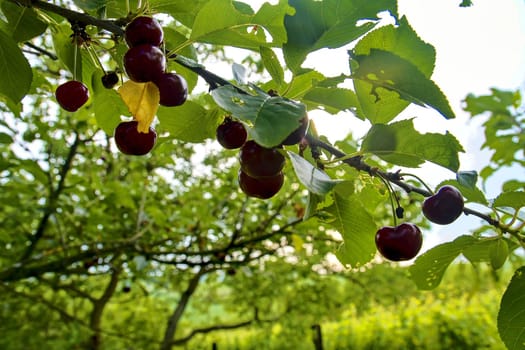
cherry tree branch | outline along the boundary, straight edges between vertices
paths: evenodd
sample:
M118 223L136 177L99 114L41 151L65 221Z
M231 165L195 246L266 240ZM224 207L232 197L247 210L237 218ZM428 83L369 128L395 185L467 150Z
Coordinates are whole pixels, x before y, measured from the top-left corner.
M71 146L70 146L68 154L60 170L60 179L55 189L53 189L51 183L50 185L51 189L47 204L44 210L44 214L41 219L35 232L30 238L30 244L21 257L21 262L29 258L35 249L37 244L44 234L46 228L49 220L56 210L56 203L60 195L64 189L65 181L71 167L74 158L77 154L77 151L81 141L78 133L75 133L75 139Z
M229 330L236 329L244 327L249 326L254 323L270 323L274 322L278 320L288 312L290 311L290 307L282 314L278 316L271 319L260 319L259 315L259 311L256 306L254 309L254 317L248 320L230 324L220 324L212 326L200 328L192 330L189 334L183 337L176 339L172 341L171 345L182 345L186 343L190 340L195 336L199 334L206 334L214 331L223 330Z
M93 25L110 32L121 37L124 33L122 26L126 24L126 19L116 20L109 20L99 19L92 16L55 5L42 0L7 0L18 4L36 8L57 14L67 19L73 23L79 23L87 25ZM361 155L343 160L343 162L360 171L366 172L373 176L379 176L388 181L397 185L408 193L413 192L420 194L426 197L433 195L425 189L414 186L404 182L398 173L385 172L369 165L363 161ZM174 61L192 71L200 76L207 82L211 89L227 85L232 86L242 94L243 90L221 77L207 70L202 66L185 57L175 54L171 54L168 58L174 59ZM476 216L502 231L509 233L519 238L518 235L519 231L506 226L496 219L488 215L466 207L463 212L467 215L472 215ZM307 135L308 141L311 146L321 148L339 158L345 158L347 155L331 145L320 140L311 135Z
M198 286L202 276L206 274L208 271L202 268L191 278L186 289L182 294L180 299L175 309L172 314L169 318L160 349L163 350L170 350L172 347L173 338L175 334L180 320L185 309L188 304L191 297L196 290Z
M308 144L313 147L318 147L323 149L338 158L343 158L342 162L360 171L366 172L373 176L378 176L398 186L408 193L414 192L422 195L428 197L432 195L432 193L425 189L404 182L398 172L385 172L376 167L372 167L362 160L362 156L358 156L347 158L346 154L329 144L311 135L307 135ZM519 232L504 225L498 220L488 215L466 207L462 210L465 215L472 215L476 216L504 232L505 232L515 235Z

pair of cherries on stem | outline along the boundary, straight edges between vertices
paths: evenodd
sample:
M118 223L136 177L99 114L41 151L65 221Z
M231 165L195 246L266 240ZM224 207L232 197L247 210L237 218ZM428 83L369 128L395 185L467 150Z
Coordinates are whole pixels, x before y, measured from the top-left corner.
M421 248L422 244L422 235L420 229L415 225L411 223L403 223L395 227L389 226L383 227L378 230L375 236L375 240L376 246L382 256L391 261L400 261L409 260L415 257ZM460 216L464 208L464 203L463 198L459 190L452 186L446 185L439 189L437 193L425 199L422 206L423 215L430 221L442 225L450 224Z
M282 171L285 164L285 158L280 150L282 145L293 145L299 143L305 135L308 127L308 119L306 116L299 122L299 127L287 136L280 146L272 148L263 147L252 140L247 141L247 131L242 123L231 118L227 117L221 125L219 125L216 131L216 137L221 146L227 149L235 149L240 148L239 159L241 166L238 176L239 185L242 191L249 196L261 199L269 199L279 192L284 183L284 175Z

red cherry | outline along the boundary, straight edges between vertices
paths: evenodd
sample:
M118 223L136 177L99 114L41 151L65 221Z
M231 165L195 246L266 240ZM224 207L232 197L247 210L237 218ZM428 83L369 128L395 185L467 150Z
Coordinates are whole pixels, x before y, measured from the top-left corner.
M150 127L148 133L139 132L137 128L139 122L135 121L127 121L119 124L115 130L114 136L117 147L123 153L129 155L144 155L151 151L155 144L157 135L154 129Z
M89 97L89 92L86 86L82 82L74 80L72 80L58 86L55 93L56 99L60 106L64 109L70 112L75 112L86 103Z
M300 121L300 126L289 135L288 136L282 143L282 145L294 145L298 143L303 139L306 134L308 126L308 117L304 116Z
M453 186L447 185L440 188L436 194L425 199L423 203L422 210L426 218L432 222L443 225L449 224L456 220L461 214L464 208L464 200L459 190Z
M163 52L158 47L147 44L143 44L129 49L124 56L124 67L130 79L136 82L144 82L153 81L159 77L160 75L164 73L166 66L165 58Z
M277 193L278 193L284 182L284 176L282 172L280 172L276 175L262 178L255 178L251 177L245 173L241 169L239 172L239 184L242 191L249 196L254 197L261 199L267 199L273 197Z
M129 47L133 47L144 44L148 44L158 46L162 43L163 39L163 31L161 26L154 18L145 16L139 16L127 25L124 36L127 43Z
M216 131L216 137L219 143L223 147L227 149L235 149L239 148L246 142L247 136L247 132L244 126L241 122L233 120L230 118L226 118L223 123L219 125Z
M168 107L181 105L186 101L188 94L188 86L186 81L181 75L174 73L162 73L154 82L159 89L160 95L160 104Z
M117 73L114 71L110 71L101 77L101 81L104 87L108 89L112 89L119 81L119 77Z
M376 246L380 253L387 259L393 261L400 261L409 260L415 257L421 248L422 244L422 235L420 230L416 225L409 223L404 223L395 227L387 226L378 230L375 237Z
M266 148L259 145L254 141L250 140L245 143L241 148L239 156L242 171L248 175L257 178L277 175L283 168L285 163L285 157L275 148Z

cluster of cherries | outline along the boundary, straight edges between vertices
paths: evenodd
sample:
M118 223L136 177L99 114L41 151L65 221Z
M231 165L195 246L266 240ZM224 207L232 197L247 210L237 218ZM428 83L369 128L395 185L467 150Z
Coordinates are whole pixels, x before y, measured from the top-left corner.
M160 47L163 42L164 34L161 26L154 18L146 16L139 16L129 23L125 30L124 38L129 48L124 57L124 67L128 76L132 81L140 83L153 82L159 90L160 97L159 104L165 106L170 107L182 105L186 101L188 94L188 88L186 80L178 74L171 72L166 72L166 58ZM145 155L154 147L157 136L156 131L150 126L147 133L138 132L138 121L133 120L120 123L116 128L114 134L117 147L122 153L130 155ZM60 106L67 111L74 112L84 105L89 98L88 88L81 82L77 80L71 80L60 85L55 92L56 99ZM112 88L118 83L119 78L116 72L112 71L105 74L101 79L104 87Z
M218 126L216 133L216 137L219 143L226 149L236 149L240 148L239 156L240 168L238 176L239 185L242 191L249 196L264 199L270 198L277 194L283 185L284 181L284 175L282 171L285 164L285 158L281 150L283 145L293 145L298 143L302 140L306 133L308 125L308 118L304 117L301 121L300 126L287 137L278 147L270 148L263 147L252 140L247 140L247 131L242 123L227 116L222 124Z
M415 257L421 249L422 243L422 235L420 229L415 225L411 223L403 223L395 227L389 226L384 227L378 230L375 236L375 241L378 251L387 259L393 261L400 261L409 260ZM422 211L425 217L430 221L437 224L446 225L451 223L459 217L463 211L464 205L463 197L458 189L452 186L447 185L440 188L437 193L425 199L422 206Z
M164 34L161 26L154 18L146 16L138 16L126 26L124 37L129 49L124 56L124 68L129 78L133 81L140 83L152 82L158 87L160 95L159 105L171 107L181 105L187 100L188 88L186 80L178 74L171 72L166 72L166 58L160 46L163 42ZM144 155L151 151L156 142L157 135L155 130L150 126L147 133L139 132L137 120L120 122L114 133L116 145L122 153L130 155Z

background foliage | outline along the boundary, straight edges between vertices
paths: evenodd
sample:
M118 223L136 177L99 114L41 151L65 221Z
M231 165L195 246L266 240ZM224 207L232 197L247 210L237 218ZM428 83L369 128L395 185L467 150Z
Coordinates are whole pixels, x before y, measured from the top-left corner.
M437 348L500 348L519 349L524 340L521 289L522 281L524 182L518 177L504 183L497 198L486 198L482 186L503 167L523 171L524 123L521 92L493 90L490 95L465 97L465 110L475 118L484 118L485 147L493 153L490 163L478 174L461 168L458 154L464 150L453 134L420 133L411 119L399 119L399 114L411 103L435 109L435 122L444 123L455 116L442 90L431 80L436 53L397 12L396 1L283 0L254 9L245 2L226 0L173 1L153 0L146 2L87 0L55 3L2 0L0 28L0 111L0 203L0 271L2 348L168 349L178 345L207 348L214 340L226 347L284 349L310 346L311 325L322 323L326 348ZM154 124L160 138L152 153L144 157L124 156L116 151L111 133L121 120L132 117L116 89L105 89L99 82L104 70L123 71L122 58L127 48L121 37L126 22L143 11L159 17L164 27L168 67L186 77L192 97L182 107L158 109ZM248 198L238 189L236 151L219 150L213 140L216 127L228 113L247 124L252 139L266 146L279 145L306 113L317 108L335 114L342 111L369 123L369 130L361 141L350 135L333 146L311 126L307 139L308 149L287 146L286 181L278 196L264 202ZM388 191L392 186L405 212L403 219L428 227L420 212L421 201L433 192L419 179L399 173L432 162L451 171L451 178L442 180L460 189L468 205L464 214L476 215L485 223L474 232L458 232L457 238L421 254L409 268L392 268L377 256L373 238L377 228L394 222ZM321 49L348 46L348 74L328 76L301 66L308 54ZM59 84L74 77L85 82L91 93L87 106L72 114L59 109L52 94ZM247 49L250 57L233 66L234 80L228 81L205 69L206 60L230 60L224 47ZM89 38L78 49L72 42L72 35L80 32ZM395 24L382 25L385 15ZM415 288L435 290L419 294Z

